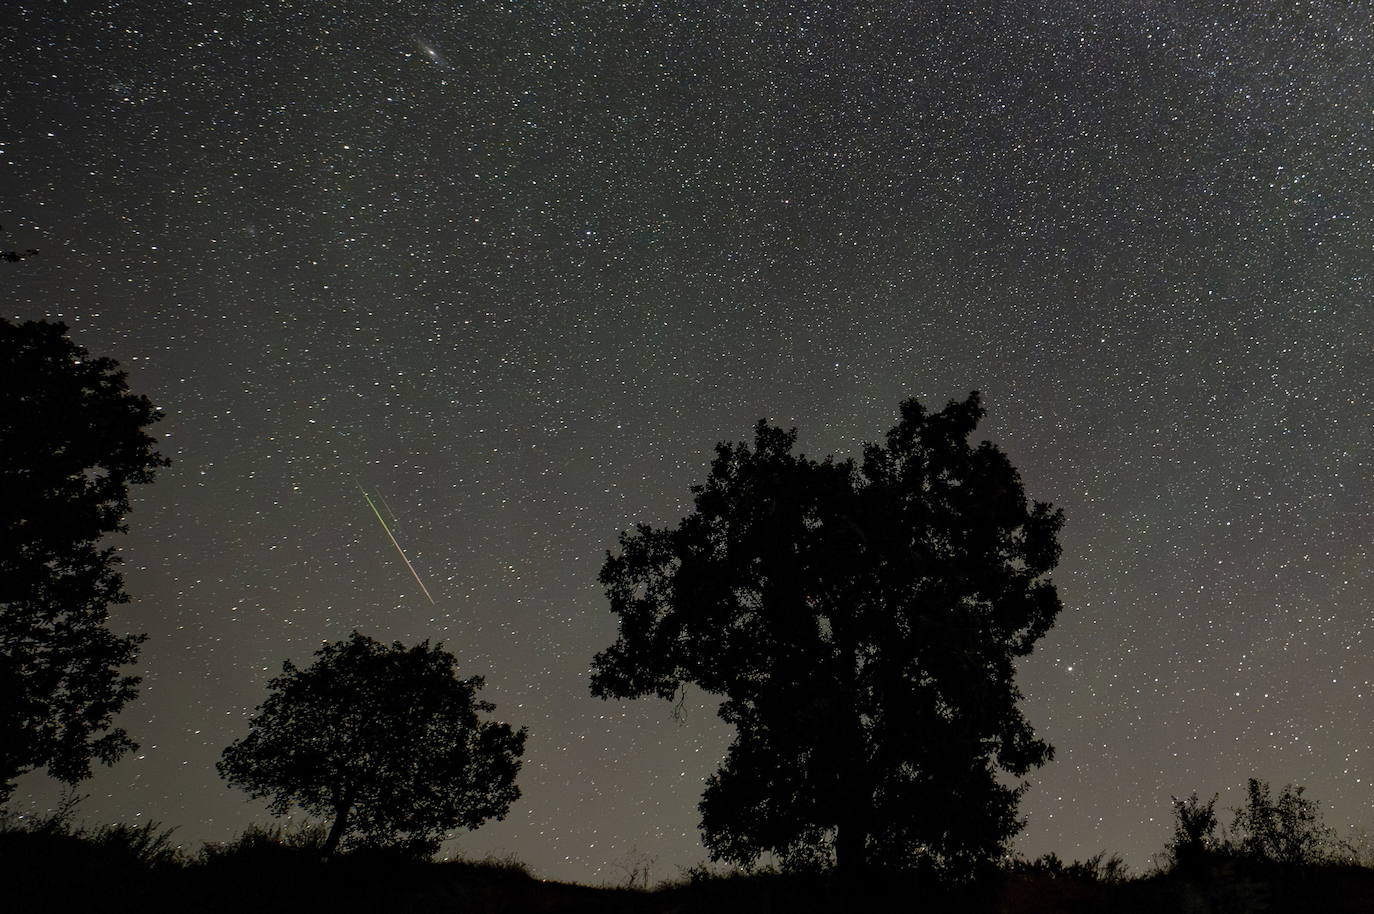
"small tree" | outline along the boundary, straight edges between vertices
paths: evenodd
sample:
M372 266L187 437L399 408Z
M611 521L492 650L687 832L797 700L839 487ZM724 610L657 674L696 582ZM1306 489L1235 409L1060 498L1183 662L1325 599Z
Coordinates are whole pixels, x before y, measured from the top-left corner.
M125 375L111 358L94 358L68 338L63 323L29 322L18 325L0 318L0 559L0 804L8 798L19 775L44 766L54 778L72 785L90 776L93 760L111 764L136 745L112 719L136 694L137 678L118 671L135 660L144 635L116 635L107 628L110 605L128 602L114 548L102 545L104 535L126 531L130 484L151 483L157 468L168 465L143 429L162 417L147 398L129 393Z
M1230 840L1232 849L1247 858L1285 864L1310 864L1323 862L1338 855L1341 846L1333 830L1321 821L1319 803L1304 796L1304 786L1285 785L1277 800L1272 799L1269 784L1251 777L1248 781L1246 806L1235 808Z
M1217 794L1204 804L1194 791L1186 800L1171 796L1175 818L1174 833L1166 849L1170 861L1176 869L1192 869L1222 848L1216 833L1218 825L1215 810Z
M643 526L621 535L619 555L609 554L599 576L619 622L619 640L595 657L590 689L599 697L675 696L688 682L724 697L719 715L737 731L722 768L709 779L700 805L704 840L713 857L751 866L766 851L795 868L832 864L848 876L870 867L900 868L927 862L956 873L993 858L1021 826L1015 810L1023 789L999 775L1023 776L1053 755L1021 715L1014 665L1051 626L1061 606L1050 573L1058 561L1061 514L1046 503L1030 503L1011 461L994 445L967 441L984 413L976 393L933 414L909 399L884 444L867 444L861 466L792 454L797 435L759 422L753 446L720 444L705 485L694 486L695 510L672 529Z
M447 831L460 826L475 829L488 819L501 819L521 793L514 783L527 732L504 723L479 720L479 712L492 712L495 705L476 699L483 677L457 679L455 657L426 641L410 649L397 642L388 647L355 631L349 639L323 646L311 666L303 670L286 661L282 675L268 682L270 694L250 722L250 734L226 748L217 768L229 784L243 788L254 798L271 798L271 812L283 816L293 805L333 822L321 852L327 857L341 846L395 848L424 858L434 853Z

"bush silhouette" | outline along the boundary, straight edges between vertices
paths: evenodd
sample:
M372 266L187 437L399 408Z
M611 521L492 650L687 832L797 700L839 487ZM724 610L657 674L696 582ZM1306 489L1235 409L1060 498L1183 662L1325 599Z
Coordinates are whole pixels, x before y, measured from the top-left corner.
M1006 868L1008 872L1016 874L1040 874L1080 881L1105 884L1119 884L1127 879L1127 868L1124 860L1117 854L1107 854L1104 850L1082 861L1077 860L1066 863L1054 852L1044 854L1033 860L1013 859Z
M321 859L327 834L323 827L307 827L288 832L279 825L265 826L253 824L229 842L207 842L200 851L199 862L213 866L248 866L252 867L296 865Z
M1233 809L1233 821L1224 836L1219 837L1215 807L1217 795L1203 803L1195 792L1186 799L1172 798L1174 814L1174 832L1165 850L1170 869L1196 875L1210 861L1229 860L1260 864L1303 866L1354 862L1359 858L1352 847L1337 839L1334 830L1322 823L1319 802L1306 797L1303 786L1286 785L1275 799L1267 782L1251 777L1246 784L1246 804Z
M1234 810L1235 817L1231 829L1230 840L1232 852L1247 859L1294 865L1306 865L1330 862L1341 856L1343 848L1332 830L1321 821L1319 803L1304 796L1305 788L1286 784L1276 799L1272 798L1269 784L1251 777L1247 784L1247 800L1245 805Z
M1165 849L1171 867L1188 870L1194 869L1223 848L1216 834L1218 825L1215 810L1217 794L1204 804L1194 791L1188 798L1181 800L1176 797L1171 797L1175 819L1174 834Z

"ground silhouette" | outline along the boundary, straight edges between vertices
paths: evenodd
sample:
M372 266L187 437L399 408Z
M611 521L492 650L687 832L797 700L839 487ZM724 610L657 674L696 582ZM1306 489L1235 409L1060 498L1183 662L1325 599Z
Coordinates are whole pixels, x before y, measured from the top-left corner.
M1055 858L1015 862L988 871L973 883L950 885L912 874L869 874L859 882L838 879L834 872L712 876L703 869L651 891L542 881L511 860L416 862L376 853L350 853L325 861L318 854L322 831L303 843L264 829L191 857L177 853L159 826L118 826L87 832L41 822L38 827L0 827L0 872L7 911L97 910L109 914L192 910L222 914L317 911L491 914L516 911L555 914L739 914L915 910L928 914L1158 914L1162 911L1232 914L1271 912L1350 914L1367 911L1374 889L1374 870L1347 862L1295 865L1217 857L1192 871L1160 870L1132 879L1100 859L1064 865Z

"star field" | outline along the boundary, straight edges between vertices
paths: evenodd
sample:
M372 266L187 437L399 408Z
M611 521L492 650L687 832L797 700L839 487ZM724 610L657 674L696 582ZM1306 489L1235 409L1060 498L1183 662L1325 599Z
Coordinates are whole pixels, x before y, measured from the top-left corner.
M1338 830L1374 824L1374 316L1374 10L1355 0L975 2L474 2L20 3L0 44L7 67L0 148L5 246L43 251L0 272L7 318L65 320L78 344L117 359L167 416L154 430L173 466L135 494L123 551L132 603L115 611L115 628L145 632L142 694L119 719L143 748L83 786L91 820L157 819L186 841L223 840L267 813L218 781L213 766L281 666L357 629L381 640L442 640L508 721L531 729L519 800L508 818L453 842L464 853L513 852L547 878L614 882L628 859L653 857L655 880L702 860L695 803L729 740L708 696L692 693L678 722L666 702L604 703L587 694L588 663L616 634L595 576L619 529L680 518L718 440L744 440L759 417L799 430L806 453L848 456L895 424L897 402L913 394L933 409L978 388L990 412L980 434L999 443L1022 472L1028 493L1065 509L1060 621L1020 670L1027 716L1058 757L1032 777L1020 850L1079 858L1106 848L1141 868L1167 839L1171 794L1221 792L1229 809L1248 776L1306 785ZM376 524L354 481L388 500L397 537L435 597L430 606ZM17 807L46 809L56 792L44 777L21 781Z

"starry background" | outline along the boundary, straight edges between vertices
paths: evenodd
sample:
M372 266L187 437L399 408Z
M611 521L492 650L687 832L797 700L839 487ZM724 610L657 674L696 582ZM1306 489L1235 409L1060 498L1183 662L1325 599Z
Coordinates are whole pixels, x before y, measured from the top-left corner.
M1374 264L1374 14L1363 0L948 2L469 2L20 3L7 7L0 167L5 247L43 250L0 275L6 317L63 319L79 344L117 359L167 416L154 430L174 465L137 493L123 550L132 604L116 609L115 628L147 632L141 696L120 718L143 748L83 786L89 820L163 821L186 843L227 838L267 813L219 781L212 768L280 667L357 628L382 640L442 639L508 720L531 728L520 800L506 821L460 837L449 850L516 853L544 877L613 882L647 858L655 880L701 860L695 802L729 740L708 696L693 692L680 723L664 702L603 703L587 695L588 664L616 631L594 576L620 528L679 519L717 441L747 439L757 418L799 428L806 453L852 455L895 423L897 402L914 394L932 408L979 388L990 411L981 433L1008 451L1032 494L1067 512L1058 582L1067 611L1019 673L1029 718L1059 755L1032 778L1020 850L1076 857L1107 848L1141 868L1167 838L1170 794L1219 792L1229 808L1247 776L1305 784L1337 828L1374 825L1374 560L1374 324L1368 308ZM354 486L385 496L399 537L438 603L424 600ZM16 807L46 810L57 791L39 775L22 781Z

